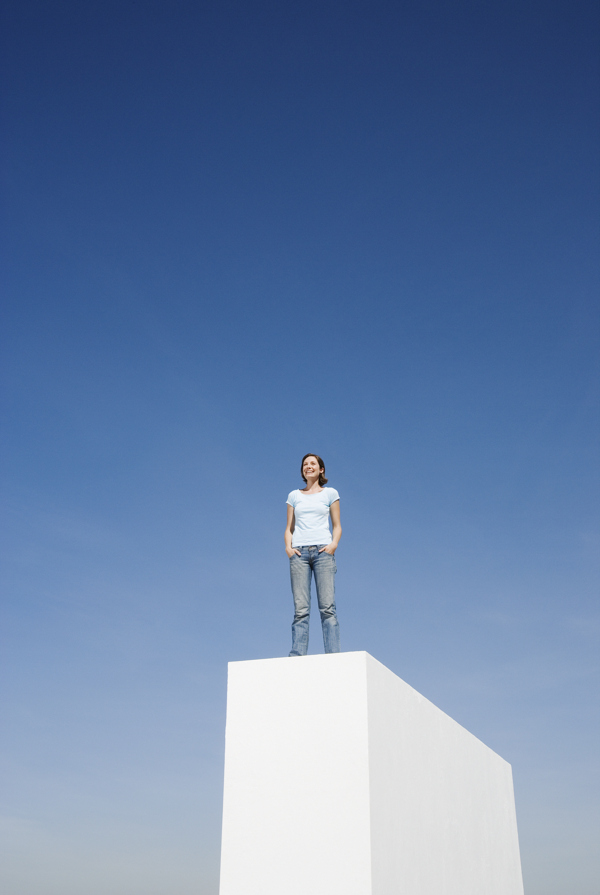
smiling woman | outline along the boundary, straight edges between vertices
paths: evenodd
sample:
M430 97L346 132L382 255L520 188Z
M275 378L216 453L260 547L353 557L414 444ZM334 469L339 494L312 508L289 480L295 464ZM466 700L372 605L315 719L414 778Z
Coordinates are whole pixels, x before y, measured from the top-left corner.
M342 533L340 521L339 495L336 489L326 487L325 466L322 458L314 454L306 454L302 460L301 475L306 484L306 488L293 490L287 497L287 523L285 533L285 548L290 561L291 584L294 603L294 617L292 627L292 648L289 656L302 656L307 654L309 635L309 623L312 575L314 575L323 633L325 653L340 653L340 637L335 602L335 574L337 569L334 555ZM328 527L331 516L333 531Z

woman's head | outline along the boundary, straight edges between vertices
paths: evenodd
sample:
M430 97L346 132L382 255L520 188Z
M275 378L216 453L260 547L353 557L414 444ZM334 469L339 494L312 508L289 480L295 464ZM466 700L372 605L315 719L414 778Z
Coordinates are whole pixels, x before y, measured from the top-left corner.
M326 485L328 480L325 476L325 464L321 457L315 454L306 454L303 458L301 464L301 475L303 480L307 482L307 474L315 475L318 470L319 474L318 484L322 487Z

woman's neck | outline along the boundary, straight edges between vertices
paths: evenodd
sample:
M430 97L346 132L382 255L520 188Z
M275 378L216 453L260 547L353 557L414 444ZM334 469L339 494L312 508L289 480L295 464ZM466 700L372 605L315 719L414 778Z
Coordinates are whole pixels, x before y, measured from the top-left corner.
M319 475L314 478L308 476L306 480L306 488L302 489L304 493L316 493L323 490L319 483Z

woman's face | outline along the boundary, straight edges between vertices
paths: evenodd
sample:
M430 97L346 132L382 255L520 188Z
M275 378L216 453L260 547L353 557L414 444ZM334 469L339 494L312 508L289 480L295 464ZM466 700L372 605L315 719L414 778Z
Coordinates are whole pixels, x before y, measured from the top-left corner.
M304 460L303 467L303 473L305 478L317 476L321 472L323 472L323 467L320 468L317 459L313 456L309 456Z

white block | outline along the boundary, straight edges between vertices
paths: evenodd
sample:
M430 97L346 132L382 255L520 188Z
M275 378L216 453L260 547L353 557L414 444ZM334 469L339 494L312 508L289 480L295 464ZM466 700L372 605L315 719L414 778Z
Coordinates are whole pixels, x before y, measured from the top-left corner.
M220 895L523 895L511 769L504 760L365 652L229 663Z

